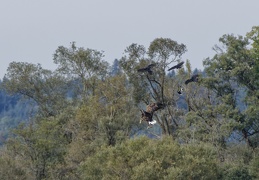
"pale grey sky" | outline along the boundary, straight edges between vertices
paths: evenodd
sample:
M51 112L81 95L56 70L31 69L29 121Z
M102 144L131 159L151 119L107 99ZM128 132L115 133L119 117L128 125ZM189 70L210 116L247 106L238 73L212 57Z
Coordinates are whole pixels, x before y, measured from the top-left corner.
M75 41L77 46L104 51L104 59L110 63L116 58L121 58L125 48L131 44L136 43L148 47L151 41L160 37L173 39L180 43L187 45L188 52L183 55L183 60L189 59L193 68L202 69L202 59L213 55L212 47L218 43L218 39L224 34L244 35L251 30L252 26L259 25L259 0L253 0L175 0L80 0L7 0L0 3L0 78L3 77L10 62L15 61L38 63L42 64L43 68L54 69L55 67L52 56L57 47L61 45L68 47L70 42Z

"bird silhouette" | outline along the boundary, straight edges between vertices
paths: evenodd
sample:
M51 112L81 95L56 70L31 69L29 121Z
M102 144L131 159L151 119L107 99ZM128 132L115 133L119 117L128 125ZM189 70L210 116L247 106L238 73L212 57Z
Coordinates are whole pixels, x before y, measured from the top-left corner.
M191 78L186 80L185 83L186 85L191 82L198 82L199 75L197 74L194 75L193 74Z
M154 125L156 122L156 120L153 120L153 113L158 110L164 108L164 104L163 104L159 102L155 102L157 103L152 103L148 105L147 104L146 111L142 110L141 108L140 112L141 110L141 115L140 124L142 121L146 121L148 124L150 128L150 125Z
M178 88L177 93L181 95L182 95L183 90L182 86L178 86Z
M138 69L137 71L140 72L148 72L151 76L153 73L154 72L150 69L152 68L157 64L154 63L152 64L151 64L143 68Z
M168 69L168 71L172 70L173 69L180 69L184 63L184 61L181 62L174 66Z
M157 103L152 103L148 105L147 104L146 110L147 112L152 113L153 113L158 110L164 108L164 104L163 104L159 102L155 102Z
M142 121L146 121L149 125L153 124L152 125L156 123L156 121L152 119L153 117L153 113L150 113L141 109L140 112L141 110L141 117L140 124Z

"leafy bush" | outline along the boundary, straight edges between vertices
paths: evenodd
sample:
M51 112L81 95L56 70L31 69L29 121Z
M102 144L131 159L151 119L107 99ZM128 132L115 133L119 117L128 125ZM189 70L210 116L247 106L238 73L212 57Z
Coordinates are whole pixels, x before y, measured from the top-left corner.
M82 179L157 179L217 179L220 174L217 164L217 157L212 147L206 144L186 145L180 145L172 140L170 137L165 137L159 140L153 140L145 137L135 138L113 147L103 147L93 156L87 159L81 166Z

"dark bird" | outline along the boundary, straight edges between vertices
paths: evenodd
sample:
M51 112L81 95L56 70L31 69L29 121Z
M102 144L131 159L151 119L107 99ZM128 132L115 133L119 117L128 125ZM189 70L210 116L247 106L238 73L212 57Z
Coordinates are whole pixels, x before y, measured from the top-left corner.
M183 88L180 86L178 86L178 88L177 93L181 95L183 91Z
M178 64L168 69L168 71L172 70L173 69L180 69L184 63L184 61L183 61Z
M151 76L153 72L151 69L152 68L157 64L154 63L152 64L151 64L143 68L138 69L137 71L140 72L148 72Z
M152 103L148 105L147 104L146 111L142 110L139 111L141 111L141 115L140 124L142 121L146 121L147 122L149 126L147 127L150 127L150 125L154 125L156 122L157 121L152 119L153 115L154 112L159 110L160 109L164 108L164 104L163 104L159 102L155 102L157 103Z
M140 124L142 121L146 121L149 125L152 125L156 123L156 121L152 119L153 115L153 113L150 113L141 109L140 112L141 110L141 115Z
M194 75L193 74L191 78L186 80L185 83L186 85L191 82L198 82L199 75L197 74Z
M146 110L147 112L152 113L153 113L158 110L164 108L164 104L163 104L159 102L155 102L157 103L152 103L148 105L147 104Z

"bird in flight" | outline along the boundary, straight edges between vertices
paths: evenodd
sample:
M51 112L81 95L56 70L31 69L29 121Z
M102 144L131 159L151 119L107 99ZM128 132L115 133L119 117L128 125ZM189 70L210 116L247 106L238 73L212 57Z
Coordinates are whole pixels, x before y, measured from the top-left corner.
M152 113L153 113L158 110L164 108L164 104L163 104L159 102L155 102L157 103L152 103L148 105L147 104L146 110L147 112Z
M150 69L152 68L157 64L154 63L152 64L151 64L143 68L138 69L137 71L140 72L148 72L151 76L153 73L154 72Z
M178 88L177 93L181 95L183 91L183 87L182 86L178 86Z
M141 117L140 124L143 120L144 121L148 122L149 125L154 125L156 122L157 121L152 119L153 117L153 113L150 113L141 109L140 112L141 110Z
M172 70L173 69L180 69L184 63L184 61L181 62L174 66L168 69L168 71Z
M191 78L186 80L185 83L186 85L191 82L198 82L199 75L197 74L194 75L193 74Z
M147 104L146 111L142 110L141 108L140 112L141 110L141 115L140 124L142 121L146 121L149 125L150 128L150 125L154 125L156 122L156 120L153 120L153 113L158 110L164 108L164 104L163 104L159 102L155 102L157 103L152 103L148 105Z

